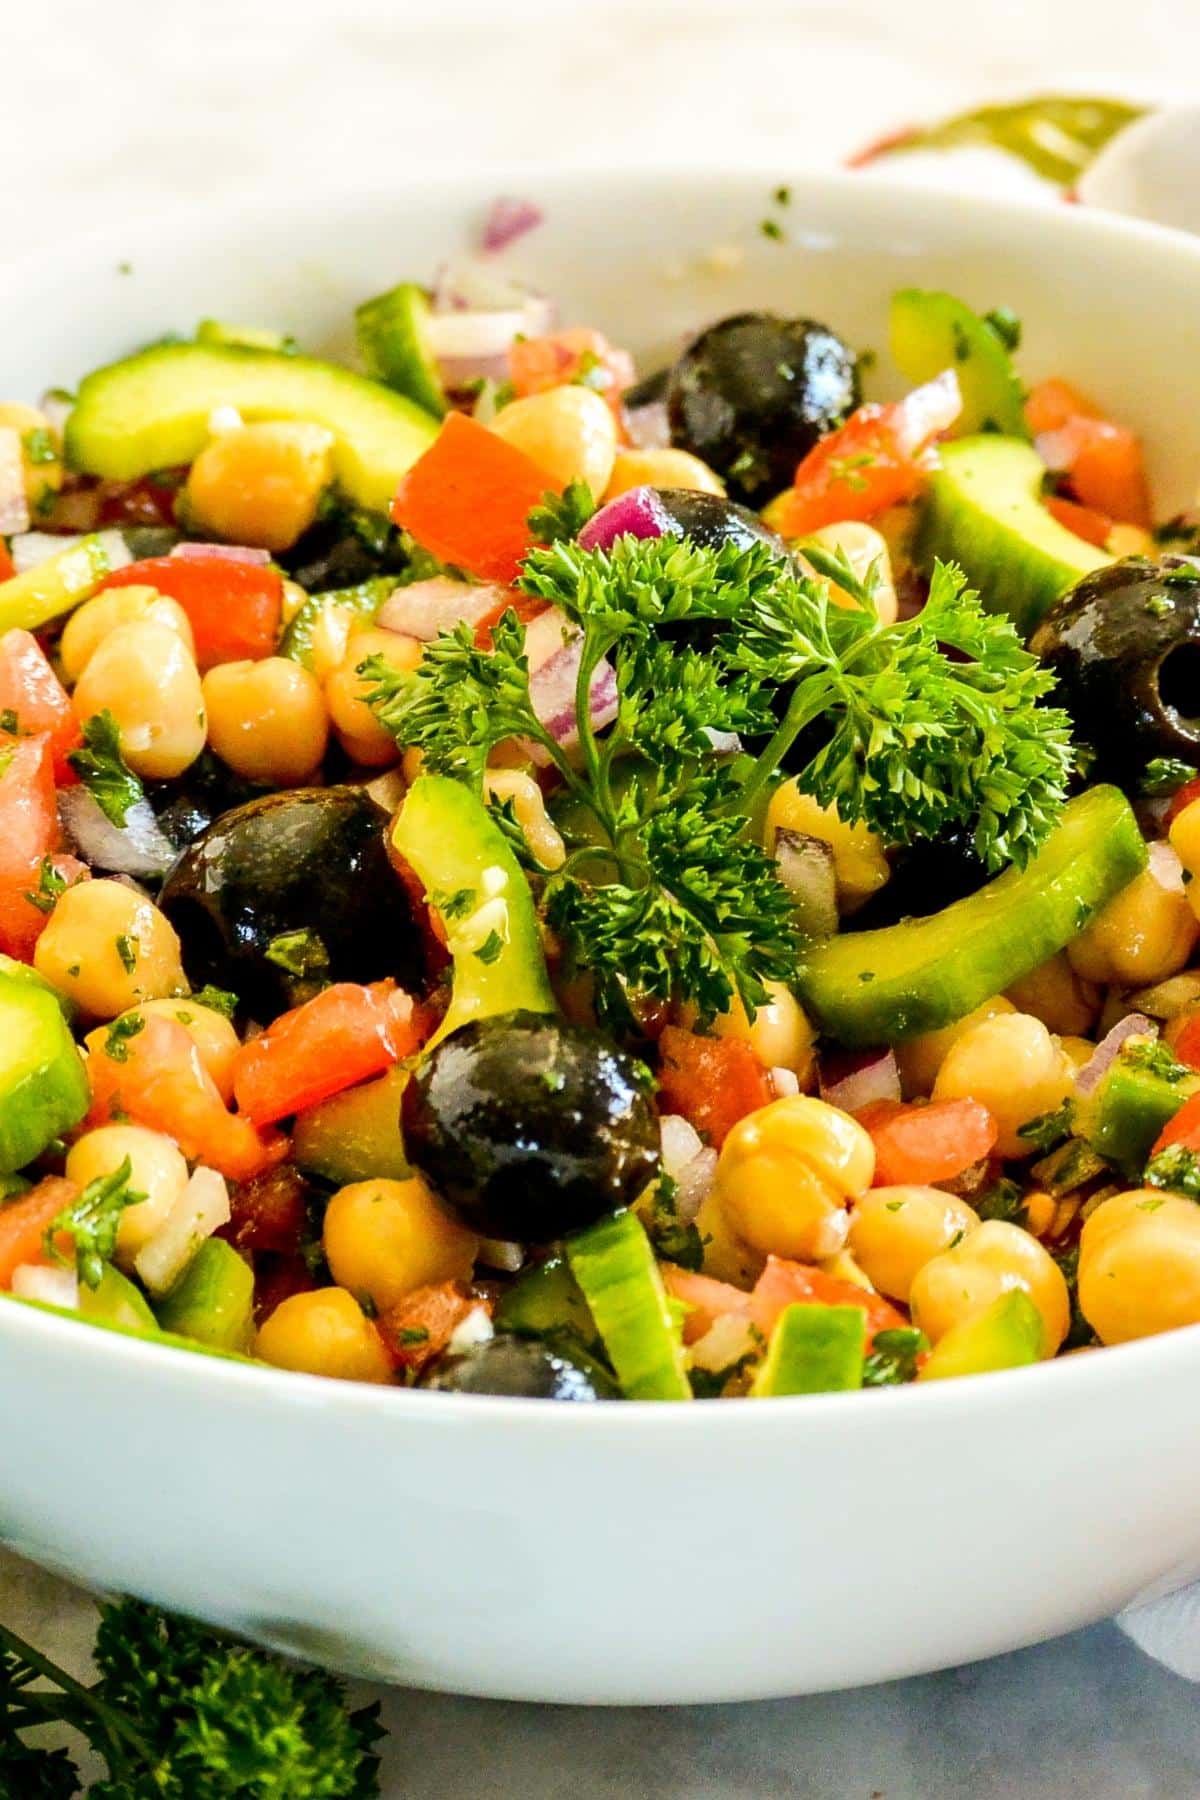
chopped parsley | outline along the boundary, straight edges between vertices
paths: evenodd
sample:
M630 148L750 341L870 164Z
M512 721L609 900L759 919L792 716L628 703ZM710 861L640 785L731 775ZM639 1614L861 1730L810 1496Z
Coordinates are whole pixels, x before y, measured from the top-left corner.
M91 1181L54 1219L44 1234L43 1243L46 1254L56 1261L65 1260L58 1241L63 1235L72 1238L75 1264L80 1280L93 1289L97 1287L104 1273L104 1265L112 1259L122 1215L127 1207L142 1202L147 1196L131 1187L132 1165L127 1156L114 1172Z
M782 225L773 218L765 218L760 223L760 231L763 236L774 241L781 241L785 235Z
M466 917L474 910L476 903L476 891L471 888L463 888L451 891L436 890L429 895L429 903L441 916L444 920L452 921Z
M1200 1154L1182 1144L1172 1144L1152 1156L1146 1167L1144 1178L1145 1185L1171 1191L1200 1201Z
M544 494L540 503L530 513L527 521L530 532L542 544L551 545L564 540L574 540L596 510L596 502L586 482L574 480L569 483L561 495L549 490Z
M57 462L58 454L53 436L46 426L34 428L22 435L21 442L25 462L32 466L41 466Z
M132 975L136 969L139 957L139 941L127 932L117 935L114 941L117 954L126 973Z
M49 914L53 909L59 896L66 890L68 883L55 867L49 856L42 858L39 870L38 889L26 893L25 898L42 913Z
M863 1369L863 1387L874 1387L903 1384L915 1380L920 1356L929 1349L928 1341L923 1332L914 1327L898 1327L876 1333L871 1349L865 1357Z
M113 1061L124 1062L128 1060L128 1041L142 1032L146 1021L141 1013L129 1012L114 1020L109 1027L103 1044L104 1054Z
M117 827L123 827L131 807L145 799L141 780L130 770L121 753L119 727L112 713L106 709L90 717L82 726L84 747L70 752L68 759L106 818Z
M193 1004L219 1013L228 1019L232 1019L237 1010L239 1003L238 996L231 992L205 983L205 985L188 997Z
M499 932L493 929L474 952L478 960L489 966L497 961L504 949L504 940Z
M1150 759L1145 768L1140 784L1140 793L1146 797L1166 797L1172 795L1200 773L1194 766L1179 759L1164 757Z
M1022 335L1022 323L1017 314L1008 307L997 307L983 315L984 322L991 330L1008 352L1015 353L1019 348Z
M1017 1129L1017 1136L1040 1151L1048 1151L1070 1135L1075 1109L1073 1100L1069 1097L1054 1111L1033 1118Z
M973 1200L972 1204L980 1220L999 1220L1025 1227L1027 1223L1027 1211L1024 1193L1017 1183L1007 1178L1002 1178L994 1183Z
M16 709L9 707L0 710L0 731L12 736L16 736L20 734L19 718Z
M662 1173L653 1191L643 1222L657 1256L692 1272L700 1272L703 1264L703 1240L696 1224L680 1218L677 1208L677 1184L671 1176Z
M1129 1067L1148 1073L1171 1085L1175 1085L1192 1077L1196 1072L1177 1061L1167 1044L1159 1039L1145 1039L1129 1038L1122 1046L1119 1053L1122 1061Z
M280 934L271 939L264 953L266 959L295 979L304 982L323 981L327 978L330 964L328 951L320 935L309 927Z

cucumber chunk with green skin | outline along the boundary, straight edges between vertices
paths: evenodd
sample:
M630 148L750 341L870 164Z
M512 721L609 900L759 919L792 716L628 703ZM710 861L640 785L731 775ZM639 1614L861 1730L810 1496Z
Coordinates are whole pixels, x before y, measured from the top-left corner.
M106 577L132 559L121 532L110 530L86 536L27 571L0 582L0 635L15 627L35 631L49 621L67 613L97 593Z
M197 343L208 345L236 345L291 354L295 352L295 341L284 334L269 328L240 325L214 319L204 319L196 326L195 339Z
M495 1314L496 1327L521 1335L550 1339L565 1335L593 1351L601 1346L595 1321L565 1254L555 1253L523 1272L498 1302Z
M24 1168L55 1139L83 1119L91 1100L84 1062L72 1038L59 1003L52 991L30 980L0 974L0 1174Z
M137 1286L112 1265L108 1263L98 1284L94 1289L81 1283L78 1306L79 1315L90 1323L104 1324L132 1330L157 1331L158 1325L150 1306Z
M1016 1288L1004 1294L979 1313L951 1328L938 1342L919 1371L918 1381L929 1381L992 1372L1029 1365L1040 1360L1043 1331L1042 1316L1026 1292Z
M1129 803L1116 787L1096 786L1066 804L1058 824L1024 870L1010 868L974 894L933 915L876 930L845 933L807 950L796 977L800 997L823 1031L847 1047L889 1044L950 1025L1048 959L1081 932L1093 916L1147 865L1147 849Z
M447 410L446 397L437 362L428 340L427 324L431 309L427 292L415 283L406 282L361 304L355 312L356 332L360 354L368 374L384 382L440 418Z
M990 324L964 303L946 292L909 288L895 293L890 310L890 341L893 358L903 374L915 383L926 383L947 369L955 370L964 406L954 428L955 438L986 431L1027 439L1029 434L1024 415L1022 387L1016 375L1008 348Z
M1116 1166L1130 1179L1138 1179L1159 1135L1187 1099L1200 1090L1200 1077L1182 1070L1174 1080L1150 1067L1139 1067L1121 1051L1091 1095L1078 1108L1074 1128L1097 1153Z
M209 1238L203 1243L158 1308L158 1324L166 1333L187 1338L217 1349L239 1352L247 1351L253 1337L253 1274L248 1264L230 1244L219 1238Z
M85 376L65 429L65 456L73 469L111 479L132 480L158 469L190 463L209 440L209 417L216 406L233 406L245 420L297 420L323 425L334 435L333 470L338 488L360 506L386 513L402 477L437 435L437 421L407 398L361 374L313 358L235 344L161 344Z
M552 1014L558 1011L546 968L539 926L528 882L506 838L479 798L460 782L446 776L419 776L409 790L392 829L393 847L415 871L426 891L427 903L439 914L453 962L451 1003L441 1025L425 1046L426 1052L451 1032L470 1021L518 1011Z
M311 595L301 606L284 630L278 653L312 670L314 635L322 620L337 609L343 609L352 616L352 629L370 624L397 584L395 580L384 577L370 579L356 586Z
M648 1400L691 1400L692 1394L685 1367L681 1338L649 1239L636 1215L627 1211L603 1219L565 1243L569 1264L590 1310L607 1355L626 1398Z
M752 1384L751 1397L772 1397L854 1390L862 1387L866 1342L866 1314L862 1307L796 1303L785 1307L773 1328L768 1349Z
M1032 446L1016 438L985 434L943 445L940 454L941 466L931 476L916 545L916 560L929 570L937 559L960 565L988 611L1007 613L1027 638L1053 603L1082 576L1113 559L1059 524L1041 502L1045 467Z
M291 1153L299 1169L340 1186L371 1179L402 1179L410 1175L400 1125L400 1103L409 1071L397 1066L378 1078L343 1091L295 1116Z

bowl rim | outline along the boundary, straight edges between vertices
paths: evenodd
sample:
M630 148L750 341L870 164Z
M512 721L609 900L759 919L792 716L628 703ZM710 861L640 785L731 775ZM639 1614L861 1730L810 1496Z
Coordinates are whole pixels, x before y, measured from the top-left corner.
M600 164L543 171L516 163L421 172L422 197L484 208L494 194L529 192L536 199L579 194L580 187L618 188L650 199L667 187L691 190L699 183L747 200L747 222L781 181L790 188L791 248L805 248L804 206L853 215L857 224L908 223L917 233L937 209L937 234L998 237L1030 251L1032 240L1045 236L1056 254L1073 238L1072 254L1085 254L1089 243L1132 255L1144 248L1200 269L1200 238L1176 228L1063 202L1038 202L923 186L891 174L799 169L790 175L777 163L735 167L714 163L651 163L632 169ZM154 1343L133 1333L92 1327L84 1352L122 1383L142 1372L146 1379L305 1413L331 1410L374 1423L390 1415L401 1427L507 1420L531 1429L684 1433L710 1430L714 1410L644 1401L566 1407L529 1398L444 1393L331 1379ZM1136 1385L1168 1372L1200 1371L1200 1324L1116 1346L1066 1355L1029 1367L955 1381L772 1399L768 1414L758 1405L720 1405L721 1430L752 1431L799 1408L829 1424L864 1414L865 1404L902 1406L908 1425L933 1414L982 1419L1020 1393L1029 1394L1031 1412L1051 1390L1061 1404L1084 1399L1097 1383ZM91 255L104 256L113 266L141 241L168 255L171 246L294 218L311 230L314 213L349 220L396 207L403 191L396 183L349 187L332 182L306 189L302 200L267 186L232 203L195 202L93 227L62 241L0 258L0 296L27 280L72 276ZM69 1353L83 1322L53 1308L1 1295L0 1357L7 1351Z

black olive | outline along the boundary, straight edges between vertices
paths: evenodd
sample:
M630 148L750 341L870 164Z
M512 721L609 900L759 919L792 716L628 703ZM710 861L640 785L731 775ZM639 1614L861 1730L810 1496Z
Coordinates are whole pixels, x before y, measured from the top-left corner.
M865 904L842 921L842 930L874 929L894 924L906 917L925 917L978 890L992 875L975 851L971 829L964 827L951 830L934 839L920 841L891 853L891 878Z
M1135 789L1148 761L1162 756L1200 766L1200 566L1186 558L1166 557L1157 563L1138 556L1089 573L1055 604L1032 636L1030 647L1059 679L1052 698L1070 713L1076 736L1095 753L1090 775Z
M572 1349L570 1354L546 1343L500 1333L493 1338L466 1351L442 1356L424 1375L419 1386L439 1391L578 1402L620 1399L619 1388L603 1368L582 1352Z
M352 586L385 574L401 574L409 560L399 531L385 518L333 507L313 524L290 549L278 554L277 560L298 583L312 593Z
M270 794L221 815L179 858L165 881L158 903L181 938L185 971L194 985L210 982L236 992L251 1015L268 1021L296 999L294 956L282 956L278 939L308 932L307 948L326 959L329 980L367 981L390 976L411 984L420 969L419 943L405 891L388 862L383 833L387 818L362 789L337 786Z
M147 798L166 837L176 849L182 849L201 835L222 814L263 794L266 790L237 775L210 751L206 749L181 778L146 785Z
M827 327L807 319L788 320L767 313L746 313L726 318L707 329L685 350L670 371L668 409L672 443L693 452L723 476L733 495L758 506L792 483L797 464L821 437L842 422L859 402L857 363L853 351Z
M790 554L782 539L750 509L720 496L696 490L678 489L656 489L667 530L707 548L718 549L728 543L742 550L756 543L764 544L784 560Z
M442 1040L405 1088L402 1106L403 1135L409 1159L468 1224L487 1235L528 1243L544 1243L586 1226L604 1214L631 1203L653 1177L659 1164L659 1131L644 1067L598 1032L523 1011L471 1023Z

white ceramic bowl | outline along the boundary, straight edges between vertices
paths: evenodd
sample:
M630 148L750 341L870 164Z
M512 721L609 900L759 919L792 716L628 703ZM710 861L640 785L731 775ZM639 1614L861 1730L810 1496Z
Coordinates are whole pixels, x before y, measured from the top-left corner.
M261 1640L380 1678L483 1695L577 1702L694 1702L782 1695L908 1674L1009 1649L1080 1625L1200 1572L1200 1329L1024 1371L906 1391L741 1404L563 1406L348 1387L149 1347L10 1304L0 1304L0 1537L56 1570L231 1625ZM548 222L511 255L512 266L563 298L567 318L597 323L651 358L690 327L748 305L825 318L859 345L884 347L887 297L901 283L950 287L978 305L1009 304L1025 319L1027 373L1064 372L1148 435L1161 504L1186 504L1200 466L1200 416L1194 380L1200 243L1066 209L1023 210L845 178L795 180L782 244L760 234L778 171L766 176L569 176L532 184ZM356 300L405 275L422 276L472 231L496 181L414 180L374 199L308 200L242 213L215 204L201 221L125 226L0 274L0 396L26 396L202 315L279 324L311 345L338 342Z

